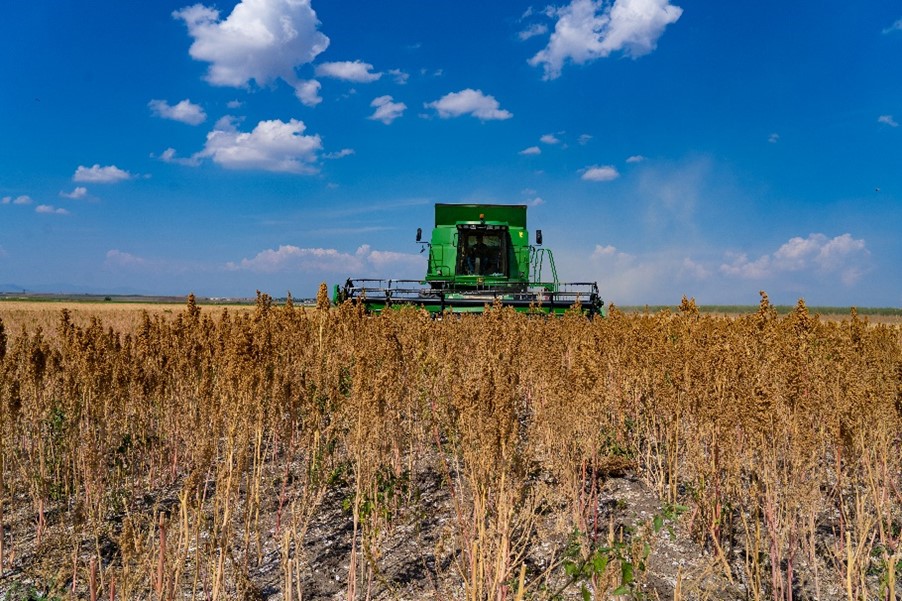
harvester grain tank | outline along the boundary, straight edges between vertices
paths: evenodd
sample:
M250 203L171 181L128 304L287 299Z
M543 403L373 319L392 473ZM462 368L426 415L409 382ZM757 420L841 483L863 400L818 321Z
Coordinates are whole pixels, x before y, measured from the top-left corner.
M525 312L561 314L576 304L588 315L603 314L603 302L599 296L596 282L560 283L551 250L543 247L541 230L536 231L535 245L530 244L525 205L469 204L435 204L435 226L428 242L422 240L422 230L418 228L416 240L428 253L427 271L424 280L394 280L363 278L348 279L343 287L335 286L334 301L360 300L370 312L379 312L387 308L411 304L422 307L435 314L451 311L455 313L482 312L486 306L498 303Z

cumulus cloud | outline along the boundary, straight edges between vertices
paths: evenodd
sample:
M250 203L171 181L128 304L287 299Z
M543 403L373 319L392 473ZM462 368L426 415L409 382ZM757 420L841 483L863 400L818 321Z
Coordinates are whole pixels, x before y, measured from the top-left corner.
M197 156L187 157L178 157L175 148L169 147L160 154L158 158L164 162L192 166L196 166L200 164L200 160ZM151 158L156 155L151 154Z
M561 140L553 134L545 134L540 137L540 141L545 144L552 145L560 144Z
M843 284L853 285L865 271L864 261L870 254L864 240L854 238L848 233L832 238L820 233L813 233L806 238L794 237L782 245L773 254L765 254L751 261L745 253L735 253L726 255L730 262L720 265L720 271L726 275L748 279L761 279L787 272L815 271L821 273L839 273Z
M612 3L604 0L573 0L569 5L553 10L553 15L558 18L547 45L529 60L530 65L543 67L545 80L558 78L566 61L581 64L609 56L613 52L622 51L626 56L637 58L653 51L665 28L679 19L682 13L682 8L670 4L668 0L616 0Z
M372 250L369 245L363 245L356 250L355 256L361 257L363 261L374 269L376 274L406 273L410 273L411 269L418 270L413 273L420 274L425 265L423 257L418 254L412 254L389 251Z
M100 183L114 183L130 179L133 177L130 173L119 168L114 165L101 167L99 164L95 164L91 167L78 166L72 180L77 182Z
M632 164L639 163L645 161L646 159L647 158L642 155L632 155L626 159L626 163Z
M322 98L319 94L319 90L321 89L321 84L315 80L307 80L305 81L300 81L295 84L295 96L306 106L312 107L322 102Z
M400 69L391 69L387 71L392 77L396 84L402 85L406 84L409 78L409 74L405 72Z
M32 203L33 201L30 196L26 195L21 195L16 197L6 196L0 199L0 204L4 204L27 205Z
M458 92L450 93L435 101L425 104L425 108L434 108L441 118L451 118L469 114L481 120L505 120L510 118L514 115L506 110L501 109L498 101L493 96L485 95L482 91L469 88Z
M113 267L124 268L146 268L151 266L151 262L138 256L116 249L111 249L106 254L104 263L107 268Z
M42 204L35 207L35 212L42 214L69 215L69 211L65 209L61 208L57 208L51 205Z
M368 117L368 119L381 121L385 124L390 124L396 119L400 117L407 108L406 104L399 102L394 102L392 96L388 95L384 95L376 98L371 102L370 106L376 109L374 113Z
M611 181L618 178L620 174L614 167L609 165L607 166L594 166L588 167L583 170L581 179L588 181L602 182L603 181Z
M154 115L166 119L173 120L192 125L197 125L205 121L207 116L202 107L193 103L188 99L183 100L174 105L170 105L164 100L153 99L147 104Z
M778 142L779 142L780 136L778 133L771 133L768 138L768 142L774 144Z
M585 145L594 137L588 134L581 134L578 139L578 143L581 145Z
M593 259L593 260L605 257L611 257L617 255L617 250L615 246L609 245L602 246L597 244L589 258Z
M531 146L520 151L518 154L528 156L533 155L537 155L541 154L541 149L537 146Z
M713 282L711 270L684 255L677 249L664 249L633 254L624 251L610 244L597 244L589 255L580 262L581 273L589 274L594 272L599 281L604 281L607 299L617 304L639 304L677 301L681 290L697 291L702 282ZM609 297L616 294L616 298Z
M310 83L299 79L294 69L312 61L329 46L329 38L318 30L319 22L308 0L241 0L224 20L218 10L197 4L174 11L172 15L186 24L189 34L194 40L189 49L190 56L196 60L210 63L205 79L214 86L246 87L252 79L259 85L267 85L280 78L293 87L298 98L306 104L316 105L318 97Z
M381 78L382 73L372 73L373 65L358 60L350 61L328 62L317 65L315 72L318 77L327 77L360 83L367 83L375 81Z
M60 192L60 196L65 198L74 199L79 199L84 198L87 194L87 188L79 186L75 188L72 192Z
M269 249L262 251L253 257L227 263L226 268L233 271L248 271L262 273L295 272L315 272L368 273L410 272L411 268L423 268L421 255L374 250L368 245L362 245L352 254L328 248L303 248L292 245L282 245L275 249Z
M231 119L221 119L214 130L208 133L205 148L195 156L202 158L210 158L216 163L228 169L253 169L277 172L302 173L311 173L316 172L314 165L319 151L323 149L320 135L303 135L306 128L303 122L293 119L286 123L280 120L260 121L251 132L239 132Z
M878 122L888 125L892 127L898 127L898 123L895 120L892 115L882 115L878 117Z

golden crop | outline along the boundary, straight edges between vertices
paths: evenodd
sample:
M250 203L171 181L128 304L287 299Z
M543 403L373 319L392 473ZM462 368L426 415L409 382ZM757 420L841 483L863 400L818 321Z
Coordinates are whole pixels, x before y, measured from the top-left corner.
M870 324L853 313L847 320L823 322L800 302L793 314L779 318L763 294L759 312L732 318L700 315L691 300L674 313L627 315L612 308L608 319L587 320L576 312L561 319L535 318L494 307L483 315L435 320L413 309L369 317L352 304L329 310L322 290L319 308L277 307L263 294L252 311L202 311L191 298L186 309L171 315L145 313L135 322L114 327L96 317L75 323L69 311L56 312L52 332L38 326L12 330L0 321L0 573L54 587L59 594L92 599L256 598L258 569L270 548L277 552L281 599L302 599L309 565L305 542L316 514L339 502L348 516L347 599L367 598L380 583L387 538L404 517L424 510L416 488L427 474L436 475L449 500L451 517L434 554L438 584L449 597L474 600L578 598L583 589L603 598L614 591L633 592L661 520L672 520L709 549L713 567L752 598L790 599L800 582L815 595L830 588L851 599L896 598L902 560L902 327ZM662 513L630 535L599 521L598 495L608 473L631 469L654 488ZM530 559L544 535L559 533L548 566ZM623 566L636 566L636 580L627 577Z

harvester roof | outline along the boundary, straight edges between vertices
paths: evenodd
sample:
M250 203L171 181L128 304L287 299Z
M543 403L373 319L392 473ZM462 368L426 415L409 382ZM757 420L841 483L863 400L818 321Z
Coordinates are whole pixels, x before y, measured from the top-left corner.
M526 228L526 205L473 204L440 204L435 204L435 226L453 226L460 222L500 222L512 227Z

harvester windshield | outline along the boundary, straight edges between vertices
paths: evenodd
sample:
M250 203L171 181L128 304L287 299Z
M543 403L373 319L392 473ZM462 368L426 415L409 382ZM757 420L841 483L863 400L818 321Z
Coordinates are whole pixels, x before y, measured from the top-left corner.
M461 225L458 229L458 236L457 273L463 275L471 275L505 277L509 276L508 259L509 235L507 227L500 226L490 229Z

